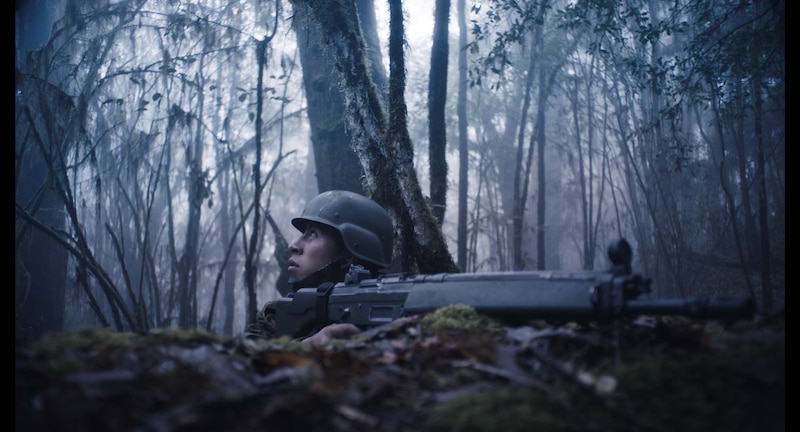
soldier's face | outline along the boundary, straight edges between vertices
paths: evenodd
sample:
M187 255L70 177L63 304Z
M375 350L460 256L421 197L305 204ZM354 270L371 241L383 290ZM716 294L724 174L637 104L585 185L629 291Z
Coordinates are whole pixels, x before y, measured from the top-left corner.
M288 248L292 256L288 262L288 273L299 281L325 266L335 259L339 252L339 245L336 231L327 226L313 222L308 222L302 235L290 243Z

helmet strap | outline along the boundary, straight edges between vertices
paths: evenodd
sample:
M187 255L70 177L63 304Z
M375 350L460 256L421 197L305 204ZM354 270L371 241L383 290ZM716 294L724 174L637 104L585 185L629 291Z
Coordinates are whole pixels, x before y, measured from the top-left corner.
M340 282L344 280L346 274L349 269L352 256L346 252L341 252L338 257L323 267L301 280L289 280L292 291L296 291L302 288L315 288L325 282Z

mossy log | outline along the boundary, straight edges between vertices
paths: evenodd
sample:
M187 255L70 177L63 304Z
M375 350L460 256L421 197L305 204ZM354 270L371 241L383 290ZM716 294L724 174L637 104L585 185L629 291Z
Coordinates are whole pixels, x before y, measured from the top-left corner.
M169 431L219 430L391 431L783 431L785 423L785 336L782 318L733 323L665 317L619 321L607 326L556 326L538 322L511 328L479 315L468 307L455 305L427 315L404 318L350 338L315 347L287 339L257 340L224 337L197 331L158 330L139 335L90 328L46 337L15 349L16 431Z

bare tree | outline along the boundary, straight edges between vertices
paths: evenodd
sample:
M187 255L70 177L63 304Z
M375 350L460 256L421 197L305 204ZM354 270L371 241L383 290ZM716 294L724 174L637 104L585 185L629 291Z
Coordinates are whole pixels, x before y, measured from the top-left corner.
M264 69L266 65L267 49L277 31L277 27L280 14L280 1L275 6L274 22L271 28L271 33L258 42L256 48L257 68L257 82L255 128L255 162L253 166L253 177L255 190L253 204L253 211L252 230L249 241L245 248L245 281L247 293L247 322L255 322L258 305L256 294L257 272L257 255L259 242L262 238L261 230L261 198L264 185L261 176L262 146L264 92Z

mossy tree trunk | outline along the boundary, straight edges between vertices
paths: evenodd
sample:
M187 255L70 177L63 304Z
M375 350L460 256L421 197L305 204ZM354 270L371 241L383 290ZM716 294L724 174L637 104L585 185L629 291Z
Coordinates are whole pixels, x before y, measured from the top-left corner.
M309 24L318 26L322 44L334 59L334 70L339 79L345 106L346 120L351 136L351 145L358 157L364 172L365 192L392 213L399 239L395 257L401 270L426 272L453 271L458 270L449 253L443 234L422 194L413 163L413 147L408 135L406 109L404 98L405 79L403 55L403 43L402 2L390 1L391 27L390 44L389 115L387 120L378 90L370 77L366 46L360 27L354 2L330 0L326 1L291 0L295 11L303 7L309 18Z
M350 138L342 114L344 110L344 102L335 76L330 74L334 61L320 43L317 27L308 23L308 8L300 7L295 9L292 25L297 36L299 53L303 71L303 78L315 168L316 186L318 192L334 189L342 189L362 193L361 168L359 161L349 145Z
M434 15L434 23L428 94L430 194L434 215L441 226L443 222L446 209L447 185L446 135L445 109L447 97L447 82L449 45L448 41L449 33L449 20L450 0L436 0Z

